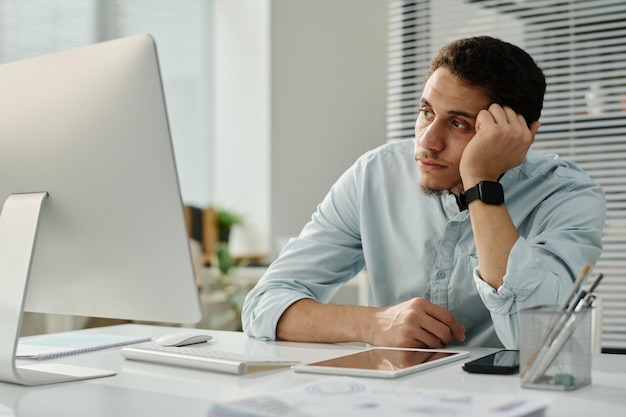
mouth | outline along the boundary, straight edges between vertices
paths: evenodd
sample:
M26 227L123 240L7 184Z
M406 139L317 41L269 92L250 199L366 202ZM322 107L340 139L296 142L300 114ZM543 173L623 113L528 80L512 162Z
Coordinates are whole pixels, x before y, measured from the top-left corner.
M416 162L420 168L426 171L438 171L442 170L446 168L446 165L437 161L437 160L432 159L423 157L417 157Z

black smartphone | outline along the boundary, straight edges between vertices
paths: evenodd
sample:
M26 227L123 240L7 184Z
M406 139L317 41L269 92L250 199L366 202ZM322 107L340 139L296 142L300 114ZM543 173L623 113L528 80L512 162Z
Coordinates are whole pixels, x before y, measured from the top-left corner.
M463 365L463 370L472 373L499 374L516 374L519 370L519 350L502 350L474 360L467 362Z

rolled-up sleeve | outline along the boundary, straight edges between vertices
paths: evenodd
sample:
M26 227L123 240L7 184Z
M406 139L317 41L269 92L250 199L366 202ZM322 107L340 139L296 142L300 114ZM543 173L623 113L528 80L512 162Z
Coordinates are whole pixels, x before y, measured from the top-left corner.
M587 263L593 267L601 255L605 213L604 194L599 186L587 183L578 189L574 187L562 193L555 194L538 208L531 227L526 229L514 245L509 256L503 285L499 289L494 289L481 279L479 267L474 270L474 279L479 293L492 318L497 335L506 348L519 349L519 331L518 312L524 309L542 305L559 305L576 277Z
M271 264L266 273L252 290L247 294L242 311L242 324L245 333L254 337L267 340L275 340L278 321L286 309L300 299L309 298L325 303L329 302L341 285L357 275L364 268L364 263L361 242L358 206L360 187L359 160L355 165L345 172L331 189L298 237L290 239L278 258Z

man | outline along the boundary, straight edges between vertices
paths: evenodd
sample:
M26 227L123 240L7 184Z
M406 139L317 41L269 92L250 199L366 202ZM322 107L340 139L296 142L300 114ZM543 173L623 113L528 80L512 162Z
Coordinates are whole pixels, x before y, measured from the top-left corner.
M291 240L246 299L243 314L244 331L258 338L331 343L358 341L380 346L435 347L451 344L519 348L518 311L541 304L558 305L585 264L594 265L601 253L601 242L606 212L602 189L571 163L529 149L538 131L546 79L531 57L518 47L488 36L458 40L442 48L434 58L421 97L414 139L387 144L365 154L338 179L298 238ZM366 266L370 283L370 306L326 305L338 288Z

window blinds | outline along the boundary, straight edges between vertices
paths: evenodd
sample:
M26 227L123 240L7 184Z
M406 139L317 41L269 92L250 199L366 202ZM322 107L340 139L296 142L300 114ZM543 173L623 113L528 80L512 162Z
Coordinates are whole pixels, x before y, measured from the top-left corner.
M5 63L77 47L94 42L92 29L95 24L95 6L93 2L78 1L68 2L53 1L47 2L0 0L0 63Z
M212 128L212 94L210 82L212 70L210 57L212 53L211 34L211 2L206 0L183 1L171 0L118 0L114 2L106 0L115 6L110 6L113 17L108 24L115 37L125 36L141 33L149 33L154 37L157 44L175 154L183 199L189 204L203 205L206 201L210 201L211 188Z
M466 36L491 35L521 46L531 54L544 71L548 84L541 121L542 125L532 148L545 153L555 153L576 163L601 185L606 193L607 213L603 255L594 270L606 276L596 291L603 303L603 349L625 349L626 343L626 68L623 64L626 60L626 4L623 0L567 1L520 0L514 1L464 0L413 1L389 0L388 102L387 107L387 140L411 139L425 73L434 52L447 42Z

